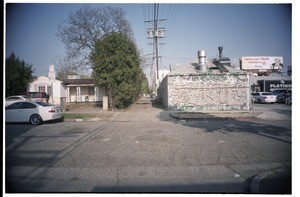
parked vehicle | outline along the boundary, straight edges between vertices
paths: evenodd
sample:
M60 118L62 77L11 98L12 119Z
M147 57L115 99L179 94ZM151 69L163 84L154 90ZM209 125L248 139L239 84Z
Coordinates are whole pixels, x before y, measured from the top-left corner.
M279 103L285 103L286 97L286 93L280 93L276 95L276 102Z
M49 95L45 92L26 92L25 94L29 96L30 97L32 101L40 101L48 103L49 99Z
M278 95L282 93L286 93L288 91L286 90L275 90L271 92L273 93L271 94Z
M42 123L45 121L55 120L60 119L62 118L62 114L61 110L59 106L54 106L50 104L42 102L26 101L20 101L14 103L10 105L5 108L5 122L28 122L34 125L37 125Z
M30 97L26 95L13 95L15 96L10 96L5 99L5 107L6 107L12 104L13 103L20 101L30 101Z
M276 95L275 95L270 92L254 92L256 93L252 93L253 99L254 97L254 102L261 103L275 103L276 101Z

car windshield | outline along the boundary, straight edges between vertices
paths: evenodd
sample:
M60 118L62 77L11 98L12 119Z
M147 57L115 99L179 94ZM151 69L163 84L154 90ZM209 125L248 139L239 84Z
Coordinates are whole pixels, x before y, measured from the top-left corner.
M38 104L44 107L49 106L53 106L51 104L42 102L35 102Z
M275 95L271 93L262 93L262 95L266 96L271 95Z

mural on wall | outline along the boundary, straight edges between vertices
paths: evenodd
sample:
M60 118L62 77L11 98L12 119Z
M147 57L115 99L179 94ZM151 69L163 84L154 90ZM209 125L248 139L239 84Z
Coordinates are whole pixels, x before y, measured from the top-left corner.
M246 74L196 74L191 75L168 75L168 108L175 110L209 111L228 110L244 110L249 108L249 102L250 93L249 80Z

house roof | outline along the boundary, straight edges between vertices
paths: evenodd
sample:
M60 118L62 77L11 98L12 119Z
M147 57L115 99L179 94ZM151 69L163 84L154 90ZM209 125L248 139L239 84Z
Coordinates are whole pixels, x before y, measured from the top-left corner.
M95 84L98 82L94 79L66 79L62 82L67 85L74 84Z
M38 83L42 82L49 83L51 82L50 78L46 76L40 76L36 78L33 82L33 83L37 83L38 81ZM54 79L53 81L62 83L63 82L57 79Z

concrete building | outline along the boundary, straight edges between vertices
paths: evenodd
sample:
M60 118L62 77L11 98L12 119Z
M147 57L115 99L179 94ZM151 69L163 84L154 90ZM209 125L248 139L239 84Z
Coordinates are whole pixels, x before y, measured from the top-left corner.
M234 69L229 66L220 64L216 65L206 58L205 51L202 50L198 53L199 61L190 63L184 66L173 67L170 72L162 81L158 90L158 97L162 102L164 107L170 110L189 111L215 111L246 110L250 110L250 99L251 95L249 77L248 73L240 70Z

